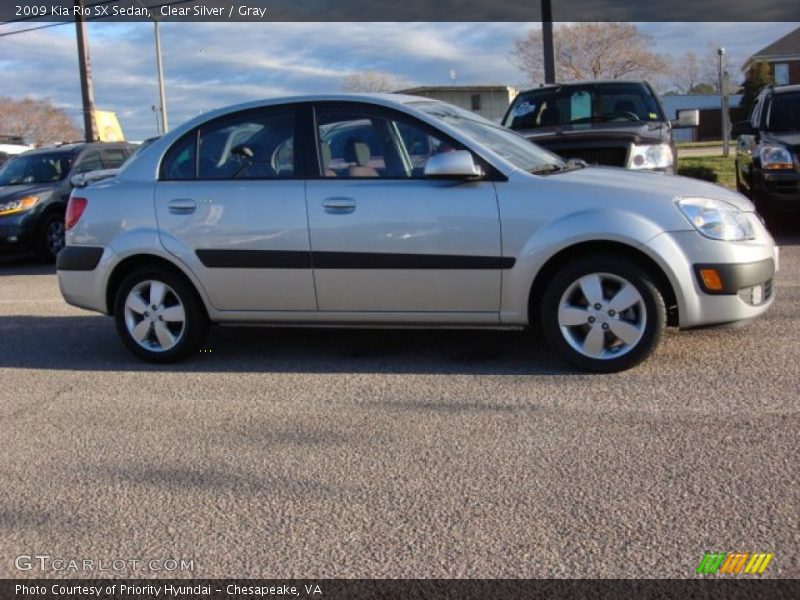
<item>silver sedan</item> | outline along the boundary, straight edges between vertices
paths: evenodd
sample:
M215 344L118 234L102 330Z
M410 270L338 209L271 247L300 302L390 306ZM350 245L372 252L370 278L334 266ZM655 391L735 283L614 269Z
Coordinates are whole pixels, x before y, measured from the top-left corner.
M373 326L523 328L536 325L559 355L580 368L603 372L626 370L653 353L667 324L685 328L750 319L764 313L773 302L777 249L750 202L740 195L711 184L658 173L641 173L564 161L514 133L452 105L417 97L393 95L328 95L276 99L221 109L194 119L159 139L124 166L117 176L74 191L66 216L67 246L57 258L61 290L68 303L114 316L121 340L138 356L153 363L177 360L198 351L211 324L250 323Z

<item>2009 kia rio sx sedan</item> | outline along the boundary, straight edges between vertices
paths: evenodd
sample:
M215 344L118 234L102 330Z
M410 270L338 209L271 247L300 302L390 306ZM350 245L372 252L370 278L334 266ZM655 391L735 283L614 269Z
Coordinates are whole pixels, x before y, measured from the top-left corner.
M67 246L57 257L61 291L69 304L113 315L121 339L135 355L152 362L169 362L198 351L211 323L326 324L373 326L522 328L539 323L546 339L565 360L587 370L610 372L631 368L653 353L667 324L685 328L750 319L764 313L772 302L777 256L775 244L748 199L720 187L679 177L567 163L516 134L464 110L429 99L392 95L331 95L270 100L223 109L201 116L162 137L128 163L116 177L74 191L66 214Z

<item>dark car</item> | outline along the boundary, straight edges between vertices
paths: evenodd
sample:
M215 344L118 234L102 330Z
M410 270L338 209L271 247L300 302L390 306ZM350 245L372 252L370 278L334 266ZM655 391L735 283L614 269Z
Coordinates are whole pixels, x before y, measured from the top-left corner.
M757 98L748 120L737 124L735 131L739 133L736 155L736 181L738 191L751 198L760 212L764 214L779 212L800 215L800 85L766 87Z
M127 143L97 143L73 143L27 151L11 159L0 167L0 249L13 250L33 249L42 260L53 261L64 244L64 218L66 207L72 188L71 178L76 174L107 168L117 168L132 153L135 147Z
M679 119L673 122L667 118L658 97L650 85L643 81L585 81L576 83L547 85L520 93L511 104L503 120L505 126L522 134L530 140L567 159L582 159L588 163L639 169L646 169L673 173L676 155L672 132L675 126L696 126L697 111L679 111Z

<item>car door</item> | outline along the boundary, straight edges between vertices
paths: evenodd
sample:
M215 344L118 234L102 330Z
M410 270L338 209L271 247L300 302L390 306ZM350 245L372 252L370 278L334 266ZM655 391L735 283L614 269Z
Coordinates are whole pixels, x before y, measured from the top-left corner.
M460 145L435 129L400 112L361 103L320 103L315 107L316 139L320 162L317 177L308 180L307 197L315 282L320 311L360 311L365 319L385 320L388 313L460 313L467 321L497 322L503 264L498 207L493 184L489 181L437 180L424 178L424 164L433 153L461 149Z
M307 221L304 177L296 167L293 142L298 121L294 107L266 107L233 114L202 125L177 141L165 156L155 191L156 210L161 240L164 246L197 274L213 305L220 310L243 311L301 311L316 310Z

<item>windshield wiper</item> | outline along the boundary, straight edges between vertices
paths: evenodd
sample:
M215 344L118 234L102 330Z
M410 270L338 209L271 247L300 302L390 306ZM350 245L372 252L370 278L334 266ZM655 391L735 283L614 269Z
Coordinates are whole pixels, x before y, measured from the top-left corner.
M555 163L546 163L544 164L535 166L530 169L529 172L536 175L545 175L561 171L566 167Z

